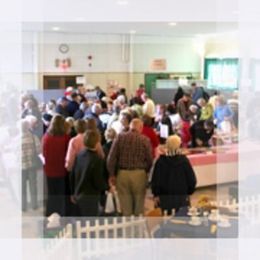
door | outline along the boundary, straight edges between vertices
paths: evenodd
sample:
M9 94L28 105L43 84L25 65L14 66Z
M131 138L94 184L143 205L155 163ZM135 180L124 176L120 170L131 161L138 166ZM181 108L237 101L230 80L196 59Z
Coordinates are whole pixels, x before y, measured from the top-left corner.
M170 78L170 74L168 73L146 73L145 76L145 83L146 93L151 97L152 92L152 88L155 88L156 80L159 79L168 79Z
M80 76L81 75L76 75L74 76L44 76L44 89L65 89L70 86L75 87L73 88L77 87L76 78Z

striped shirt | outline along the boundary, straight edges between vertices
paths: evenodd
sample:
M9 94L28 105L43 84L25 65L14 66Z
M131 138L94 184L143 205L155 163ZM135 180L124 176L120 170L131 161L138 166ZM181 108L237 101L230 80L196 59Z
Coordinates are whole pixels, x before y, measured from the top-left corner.
M33 135L32 133L28 131L29 132L22 133L22 169L25 170L32 169L35 165L35 161L34 161L37 155L41 153L41 147L40 142L37 136Z

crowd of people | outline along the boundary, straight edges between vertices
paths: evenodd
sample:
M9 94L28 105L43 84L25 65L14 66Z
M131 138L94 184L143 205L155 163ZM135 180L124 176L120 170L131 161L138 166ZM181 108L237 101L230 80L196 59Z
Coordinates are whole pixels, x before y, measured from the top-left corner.
M117 191L121 207L121 214L125 216L144 214L144 203L147 186L148 174L151 174L150 182L155 203L163 209L169 211L189 205L189 195L194 192L196 185L196 177L188 158L180 152L183 147L207 147L212 145L212 137L215 131L227 133L238 127L238 104L236 94L228 101L217 92L210 96L204 88L193 83L190 90L179 87L170 104L155 104L145 91L145 87L142 83L129 101L125 89L121 89L109 97L99 86L95 87L95 97L90 100L87 96L86 90L82 85L77 88L68 87L63 96L56 100L51 100L46 104L39 104L32 94L24 94L21 101L22 111L22 189L23 195L22 210L26 211L28 207L26 192L28 181L33 210L38 208L36 185L36 170L42 166L46 179L46 217L55 212L63 216L97 216L104 213L106 193Z

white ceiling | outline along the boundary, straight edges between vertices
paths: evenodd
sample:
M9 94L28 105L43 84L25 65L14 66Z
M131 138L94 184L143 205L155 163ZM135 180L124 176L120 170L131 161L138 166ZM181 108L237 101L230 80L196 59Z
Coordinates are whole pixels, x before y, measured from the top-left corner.
M23 32L50 32L72 34L126 34L134 30L137 35L169 36L178 37L192 37L198 35L203 35L225 33L230 33L235 32L238 28L237 23L231 22L222 22L218 23L212 22L181 22L174 26L169 26L169 24L164 22L107 22L109 23L101 22L61 22L35 23L30 23L28 22L23 24ZM57 32L52 29L57 26L59 29Z

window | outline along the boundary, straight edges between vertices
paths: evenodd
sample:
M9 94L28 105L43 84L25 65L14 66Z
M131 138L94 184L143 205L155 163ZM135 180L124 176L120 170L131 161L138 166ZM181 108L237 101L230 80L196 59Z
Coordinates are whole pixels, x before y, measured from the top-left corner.
M205 59L204 76L204 77L208 82L208 88L223 89L228 89L232 90L238 88L238 59L228 59L230 58L222 59L218 59L214 58L216 59Z

